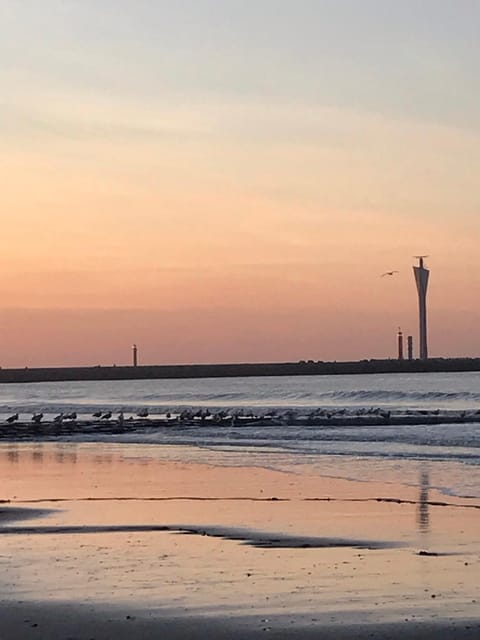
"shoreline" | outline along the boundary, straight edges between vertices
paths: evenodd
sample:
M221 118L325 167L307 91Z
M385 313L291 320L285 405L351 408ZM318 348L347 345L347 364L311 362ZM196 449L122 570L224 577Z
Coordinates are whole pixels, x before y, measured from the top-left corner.
M368 476L357 477L341 473L343 463L351 469L351 456L323 455L315 465L311 459L298 463L299 459L295 454L289 461L289 452L260 447L254 450L255 458L249 457L249 450L210 449L190 443L162 442L145 440L101 439L58 440L54 439L16 439L0 441L0 459L16 466L24 460L29 465L34 460L41 465L44 458L54 458L59 465L87 457L98 460L100 466L116 457L121 460L142 459L149 464L197 470L209 469L213 476L218 472L227 479L226 483L218 483L210 495L197 495L196 486L192 484L190 492L178 492L167 496L162 490L160 495L134 496L128 490L116 499L129 500L143 499L156 501L171 500L240 500L264 502L279 502L299 499L306 502L334 502L351 501L417 505L421 502L436 507L451 507L480 508L480 496L453 493L440 485L432 483L432 473L441 473L445 466L458 465L457 461L403 459L377 460L380 469ZM263 478L265 488L259 495L255 489L253 496L243 494L235 489L235 477L250 473ZM305 495L292 494L290 487L298 483L303 484ZM355 460L364 471L371 463L368 458ZM290 478L295 482L272 483L271 477ZM28 502L49 501L35 492ZM391 464L402 467L403 471L392 476ZM319 492L311 489L318 486L326 487L326 492ZM406 467L416 469L415 473L405 474ZM110 499L107 497L84 497L80 499ZM281 495L280 489L289 485L288 491ZM274 464L276 457L283 457L284 461ZM8 504L9 500L4 498L0 503ZM55 500L70 500L56 496ZM15 501L23 501L16 497Z
M480 496L464 487L462 492L454 488L459 474L464 474L469 467L459 461L431 460L420 460L407 458L385 459L374 459L324 454L316 461L311 457L299 464L300 457L287 451L258 447L253 450L199 447L191 443L184 444L173 441L152 441L147 438L134 439L118 437L102 439L101 434L99 438L43 439L0 439L0 456L12 465L27 457L41 462L45 456L54 456L59 460L74 460L79 456L92 455L100 461L115 456L129 455L142 457L158 464L175 462L196 468L219 467L229 476L241 470L250 469L261 472L301 476L306 474L321 479L323 486L328 488L327 493L312 492L303 498L305 502L312 502L354 500L370 502L379 502L417 506L421 504L437 507L457 506L476 509L480 508ZM194 491L188 494L175 493L175 499L181 500L188 499L229 500L229 492L215 490L208 498L196 496ZM290 500L290 492L282 497L275 486L269 498L264 494L254 499L260 501L277 501ZM477 466L470 468L469 482L474 483L477 474ZM117 498L124 500L137 499L127 491ZM150 500L159 501L173 499L170 497L148 496ZM235 494L234 500L251 500L252 498ZM35 499L29 502L45 499L35 493ZM358 486L364 486L364 491L351 490ZM70 498L65 497L57 498L60 502ZM0 498L0 504L9 502ZM153 429L144 433L156 433ZM374 491L366 492L367 487Z

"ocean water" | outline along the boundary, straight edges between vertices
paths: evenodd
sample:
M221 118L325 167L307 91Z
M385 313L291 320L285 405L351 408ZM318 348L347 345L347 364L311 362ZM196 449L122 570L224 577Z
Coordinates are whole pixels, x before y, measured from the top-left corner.
M307 467L325 475L370 481L379 480L419 485L426 469L435 480L433 486L444 493L470 498L480 498L480 418L476 421L475 412L480 410L480 373L450 373L446 374L410 374L280 377L131 381L75 382L0 385L0 424L9 414L19 412L21 420L29 421L32 413L42 411L47 418L61 412L77 411L79 418L87 419L96 411L124 411L125 417L134 416L141 409L148 409L150 416L178 413L185 409L250 413L263 415L275 410L281 418L280 424L256 425L217 425L208 421L190 425L141 426L132 421L124 433L84 433L80 427L60 439L75 442L104 442L128 444L174 445L175 456L182 458L182 449L188 458L217 464L240 465L252 464L297 472ZM317 410L351 413L374 409L386 410L402 414L417 414L416 424L366 425L339 424L318 426L289 424L288 411L302 416ZM462 423L421 424L424 411L439 411L453 416L463 412L473 416L473 421Z

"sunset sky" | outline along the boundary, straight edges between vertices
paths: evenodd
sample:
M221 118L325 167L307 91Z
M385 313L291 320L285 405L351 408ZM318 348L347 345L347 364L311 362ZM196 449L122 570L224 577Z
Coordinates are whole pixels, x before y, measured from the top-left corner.
M0 367L130 363L132 342L138 343L140 363L222 362L351 359L394 356L397 327L417 337L417 301L412 269L414 254L429 254L429 343L431 356L480 355L480 83L478 79L480 4L476 0L65 0L0 0L0 173L1 197L0 270ZM394 269L400 273L382 279L379 274Z

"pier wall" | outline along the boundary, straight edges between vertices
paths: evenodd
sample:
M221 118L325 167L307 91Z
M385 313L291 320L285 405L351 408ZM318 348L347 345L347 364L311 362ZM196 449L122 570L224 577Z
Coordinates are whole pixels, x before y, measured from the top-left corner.
M80 367L0 369L0 383L14 383L60 381L131 380L140 379L164 379L269 376L327 375L400 373L480 371L480 358L434 358L427 360L368 360L345 362L312 362L213 364L130 366L104 366Z

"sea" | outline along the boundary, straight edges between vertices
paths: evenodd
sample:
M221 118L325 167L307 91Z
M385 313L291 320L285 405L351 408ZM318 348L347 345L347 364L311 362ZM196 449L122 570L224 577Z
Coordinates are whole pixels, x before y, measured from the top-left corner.
M312 472L326 476L368 482L399 483L420 487L428 474L430 486L446 495L480 502L480 372L469 373L439 373L227 378L72 382L54 382L0 385L0 427L11 413L18 413L21 421L28 422L34 413L42 412L47 420L60 413L77 412L79 420L89 420L95 412L123 412L128 426L120 433L100 431L83 433L81 426L57 438L60 442L109 444L121 447L124 452L139 446L165 451L174 459L232 466L259 466L294 473ZM209 414L221 411L229 416L234 414L263 416L273 414L280 418L267 424L241 424L233 422L220 425L208 420L193 423L146 427L143 419L141 427L136 414L147 411L150 419L189 410L195 412L208 409ZM306 415L316 411L329 411L336 415L370 412L378 410L418 416L414 423L396 424L356 425L340 420L331 425L295 424L288 416ZM422 416L431 412L475 416L467 422L422 423Z

